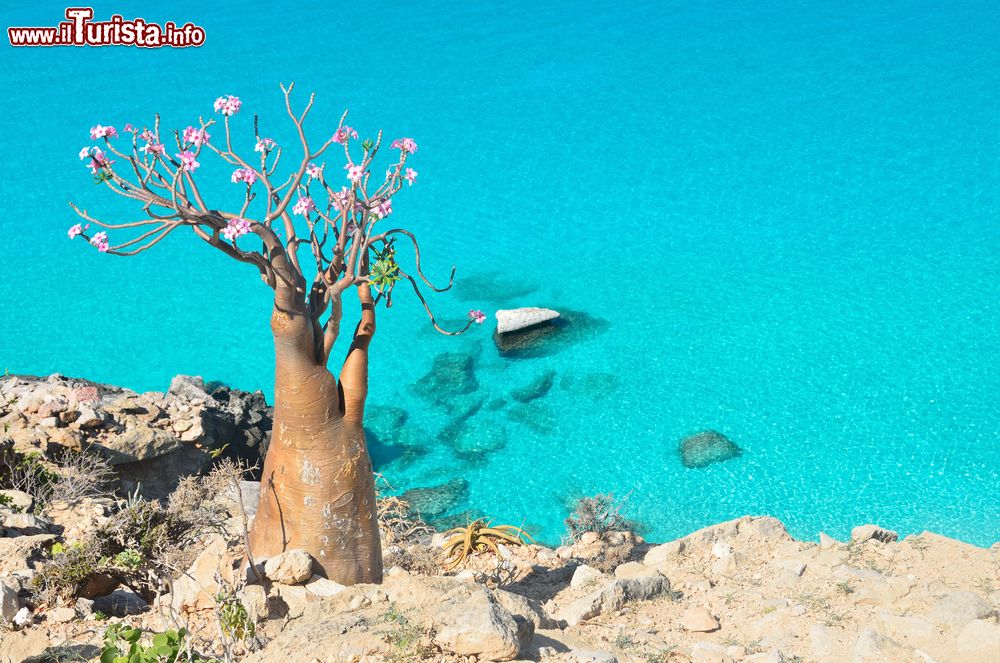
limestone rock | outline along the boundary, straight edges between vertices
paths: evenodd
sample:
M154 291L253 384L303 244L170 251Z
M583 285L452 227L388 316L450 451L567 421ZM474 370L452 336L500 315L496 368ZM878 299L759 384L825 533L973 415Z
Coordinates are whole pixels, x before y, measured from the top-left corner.
M387 582L382 586L389 599L402 609L411 609L419 611L423 620L434 628L434 643L452 653L462 656L477 656L482 659L503 661L515 659L524 643L526 629L534 630L530 622L519 619L503 608L489 590L480 585L440 577L400 576Z
M308 553L300 549L291 549L268 559L264 566L264 572L268 579L286 585L296 585L304 582L312 576L313 560Z
M10 584L5 580L0 580L0 623L7 622L11 622L20 608L20 603L18 597L18 589Z
M956 591L941 596L934 604L928 616L928 620L932 623L957 629L961 629L964 625L974 620L987 618L992 616L996 613L987 602L978 594L968 591Z
M559 313L552 309L533 307L522 308L496 311L495 315L497 322L496 333L501 334L519 331L540 325L559 317Z
M5 490L0 490L0 504L7 502L10 510L21 512L30 512L34 502L32 496L20 490L7 489Z
M575 625L584 620L618 610L629 602L652 599L670 590L670 583L664 576L627 579L616 579L603 588L574 601L560 611L558 617L564 620L570 625Z
M586 587L595 583L602 579L605 575L600 571L585 564L577 567L574 572L570 582L570 587L574 589L580 589Z
M683 554L685 547L684 541L680 540L677 540L659 545L652 548L648 551L643 559L643 564L650 566L657 566Z
M206 543L203 550L195 560L190 568L173 583L172 593L161 598L161 600L168 600L172 609L178 613L189 612L213 608L215 604L214 596L218 593L220 586L216 579L217 574L226 582L232 585L234 580L233 561L228 553L225 540L219 535L213 535Z
M333 581L314 574L304 585L307 590L316 595L324 597L334 596L345 590L345 586Z
M977 619L968 623L958 634L956 640L956 648L963 661L970 663L983 663L1000 661L1000 625L991 620Z
M492 591L498 603L514 616L518 616L533 623L535 630L542 629L554 629L559 628L559 622L551 618L539 602L533 599L510 592L499 589Z
M622 564L615 568L614 572L615 578L634 578L647 577L661 575L660 571L656 569L639 562L632 561Z
M526 403L541 397L548 393L554 382L556 372L552 368L535 377L532 381L523 387L514 389L510 393L511 397L515 400L522 403Z
M693 632L710 632L720 629L719 621L705 608L697 606L693 606L685 610L680 619L680 624L685 630Z
M720 462L739 457L742 453L742 449L724 435L715 431L706 431L684 438L679 445L679 451L683 464L689 468L702 468L714 463Z
M851 537L851 541L855 543L859 543L870 540L875 540L882 543L886 543L893 542L898 540L898 533L894 531L885 529L873 524L869 524L856 527L852 530Z

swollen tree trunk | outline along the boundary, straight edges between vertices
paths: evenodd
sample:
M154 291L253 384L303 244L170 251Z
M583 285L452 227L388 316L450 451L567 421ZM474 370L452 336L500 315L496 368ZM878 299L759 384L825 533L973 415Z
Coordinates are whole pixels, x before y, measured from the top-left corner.
M272 322L276 353L275 402L272 436L263 467L260 502L249 539L252 558L258 562L289 549L300 548L310 553L318 563L317 571L340 584L381 583L382 561L373 476L362 424L367 385L367 346L374 332L374 312L370 307L370 293L361 293L363 314L339 381L326 367L321 333L301 308L289 298L283 307L277 297Z

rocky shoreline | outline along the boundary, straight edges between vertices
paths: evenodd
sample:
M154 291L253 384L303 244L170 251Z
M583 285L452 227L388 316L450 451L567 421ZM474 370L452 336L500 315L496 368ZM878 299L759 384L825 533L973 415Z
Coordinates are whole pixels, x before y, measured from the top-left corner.
M208 660L279 661L375 661L748 662L992 662L1000 660L1000 542L987 550L930 533L904 537L874 525L860 525L844 543L821 534L818 541L796 541L775 518L745 516L657 546L628 531L586 531L567 546L500 545L500 553L478 553L450 572L442 568L443 535L428 528L403 496L379 499L387 575L383 584L345 587L313 574L312 560L301 550L257 562L257 572L239 573L247 518L252 518L257 486L244 471L265 445L271 416L262 396L178 376L167 393L140 393L63 377L8 376L0 379L0 478L14 484L0 491L0 661L99 661L109 629L136 627L145 639L186 627L188 646ZM431 506L440 496L423 491L408 496ZM80 463L93 454L105 465ZM106 478L115 485L97 490Z

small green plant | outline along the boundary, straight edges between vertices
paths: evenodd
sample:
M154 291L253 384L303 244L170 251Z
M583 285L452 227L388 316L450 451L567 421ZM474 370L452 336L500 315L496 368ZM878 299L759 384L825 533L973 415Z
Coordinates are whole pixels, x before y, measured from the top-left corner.
M425 633L421 627L412 623L407 616L398 609L392 602L382 617L382 622L388 625L389 629L383 632L393 650L387 654L387 659L396 663L401 663L423 658L425 654L431 654L430 647L423 643Z
M837 592L845 595L849 595L855 591L851 585L849 581L844 581L837 583L836 588Z
M184 642L188 632L184 629L167 631L153 635L148 644L143 642L143 630L119 623L108 626L104 634L104 644L100 658L100 663L218 663L217 659L208 659L189 651Z
M102 611L98 610L93 612L92 616L94 620L101 621L106 621L109 619L109 615L108 615Z
M115 566L131 570L137 570L142 564L144 560L142 555L139 551L132 549L126 549L116 554L108 561Z
M246 608L237 597L224 591L220 591L215 598L218 609L218 615L222 632L226 637L237 641L248 642L254 639L256 632L256 627Z

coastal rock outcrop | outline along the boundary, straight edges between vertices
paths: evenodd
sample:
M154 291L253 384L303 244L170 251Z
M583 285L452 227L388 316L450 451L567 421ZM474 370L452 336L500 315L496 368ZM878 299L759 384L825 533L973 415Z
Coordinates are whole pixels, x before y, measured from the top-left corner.
M497 310L495 314L497 322L496 334L503 334L525 330L548 322L559 317L560 313L552 309L536 307L524 307L516 309L505 309Z

